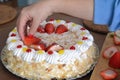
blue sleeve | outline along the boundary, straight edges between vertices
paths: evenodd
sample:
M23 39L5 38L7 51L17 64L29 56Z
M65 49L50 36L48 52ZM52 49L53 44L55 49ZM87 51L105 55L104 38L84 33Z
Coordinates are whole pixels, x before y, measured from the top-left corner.
M120 0L94 0L94 22L95 24L99 24L108 25L109 29L109 31L114 31L118 29L120 29Z

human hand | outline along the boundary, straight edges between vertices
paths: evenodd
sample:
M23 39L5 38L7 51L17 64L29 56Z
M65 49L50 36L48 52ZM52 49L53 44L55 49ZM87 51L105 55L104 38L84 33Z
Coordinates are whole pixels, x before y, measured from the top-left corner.
M39 27L40 22L44 21L46 18L54 12L54 5L53 4L54 0L43 0L41 1L40 1L37 3L24 8L22 10L18 18L17 23L17 29L19 34L22 39L23 40L24 40L24 36L26 32L25 31L27 27L27 23L30 22L32 22L29 24L32 24L28 27L30 27L30 29L28 33L29 34L34 34L36 32L38 25Z

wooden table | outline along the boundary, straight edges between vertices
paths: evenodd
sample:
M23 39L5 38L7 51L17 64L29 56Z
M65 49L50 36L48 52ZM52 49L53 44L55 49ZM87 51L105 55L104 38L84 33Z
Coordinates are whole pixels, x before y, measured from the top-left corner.
M2 49L6 43L6 40L10 31L16 26L16 22L17 18L5 24L0 25L0 53ZM16 76L11 73L6 69L4 67L1 62L0 60L0 80L24 80L22 79L21 78ZM48 18L49 20L49 18L62 19L72 21L79 24L83 24L82 23L81 19L74 17L62 14L54 14ZM91 33L94 37L95 43L98 45L99 49L100 51L101 49L106 36L106 34L97 33L95 32L91 32ZM92 72L92 70L89 74L80 79L75 79L78 80L89 80ZM22 9L17 9L19 11Z

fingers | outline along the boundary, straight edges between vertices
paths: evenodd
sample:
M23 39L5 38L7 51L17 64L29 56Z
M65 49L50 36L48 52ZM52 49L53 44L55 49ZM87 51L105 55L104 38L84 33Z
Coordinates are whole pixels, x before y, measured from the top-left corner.
M27 21L30 19L26 18L28 17L24 15L20 15L18 18L17 23L17 29L20 36L22 40L24 40L25 30Z
M41 21L41 20L34 17L32 23L32 27L31 25L30 30L29 34L35 35L34 34L36 31Z

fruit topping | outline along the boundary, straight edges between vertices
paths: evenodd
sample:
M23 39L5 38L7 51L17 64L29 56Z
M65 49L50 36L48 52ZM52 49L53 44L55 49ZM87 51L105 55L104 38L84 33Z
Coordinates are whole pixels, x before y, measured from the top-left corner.
M65 51L63 50L59 50L58 52L60 55L64 54Z
M103 78L103 79L107 80L111 80L115 79L118 75L119 74L115 71L110 69L106 69L102 71L101 70L100 74Z
M45 33L45 30L40 24L38 28L37 27L37 32L41 33Z
M118 48L115 46L111 46L107 48L103 51L102 56L107 59L109 59L112 55L113 57L114 53L118 51Z
M81 28L79 29L81 30L87 30L83 27Z
M58 43L55 43L51 44L51 45L47 47L47 51L58 51L64 49L62 46L57 44Z
M56 29L55 33L60 34L61 34L68 31L68 28L65 26L61 24L62 25L59 25Z
M87 40L88 38L89 37L85 37L83 36L82 40Z
M71 50L75 50L75 46L71 46L70 49Z
M54 18L50 18L49 21L54 21Z
M109 59L109 66L113 68L120 69L120 51L116 51L118 52L115 52L113 56Z
M120 38L120 29L116 31L115 30L115 35Z
M22 45L18 45L17 48L22 48Z
M51 51L48 51L48 54L51 55L53 54L53 51L49 50Z
M30 50L29 48L25 51L29 53L30 51L31 53L31 48Z
M114 39L113 39L115 44L118 45L120 45L120 37L119 37L115 35L114 34Z
M24 43L25 45L29 46L33 44L37 44L42 40L32 35L27 35L29 36L25 36Z
M36 50L45 50L46 49L46 45L44 43L40 43L38 44L34 44L30 45L30 47Z
M11 36L12 37L16 36L16 34L14 33L12 33Z
M55 28L53 24L51 23L49 23L45 25L45 32L47 32L49 34L53 33L55 30Z

